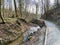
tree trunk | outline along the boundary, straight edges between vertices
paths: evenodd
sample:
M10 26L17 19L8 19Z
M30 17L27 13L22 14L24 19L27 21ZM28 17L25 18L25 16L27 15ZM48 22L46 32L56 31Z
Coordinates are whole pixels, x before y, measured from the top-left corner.
M57 0L57 8L59 5L59 1Z
M46 19L49 17L48 13L47 13L49 9L49 0L46 0L46 10L45 15L46 13Z
M19 7L21 18L22 16L22 0L19 0Z
M11 17L12 13L11 15L12 11L12 0L8 0L9 4L9 15L8 13L9 17Z
M4 16L4 0L1 0L1 1L3 8L3 18Z
M38 19L38 3L36 3L36 15L37 17L36 18Z
M0 18L2 19L2 23L5 23L1 14L1 0L0 1Z
M14 0L14 4L15 10L16 17L18 17L17 11L16 0Z

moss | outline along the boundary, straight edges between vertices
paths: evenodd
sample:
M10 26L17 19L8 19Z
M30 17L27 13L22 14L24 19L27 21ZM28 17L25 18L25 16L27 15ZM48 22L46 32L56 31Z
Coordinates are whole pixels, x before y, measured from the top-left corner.
M31 36L29 36L28 39L29 40L33 37Z

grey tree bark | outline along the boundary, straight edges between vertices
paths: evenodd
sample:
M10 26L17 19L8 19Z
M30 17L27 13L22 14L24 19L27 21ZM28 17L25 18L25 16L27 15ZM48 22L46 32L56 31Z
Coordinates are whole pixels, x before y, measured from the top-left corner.
M12 0L8 0L9 4L9 12L8 17L11 17L12 13Z
M38 20L38 3L34 4L36 5L36 17Z
M20 15L22 18L22 0L19 0L19 7Z

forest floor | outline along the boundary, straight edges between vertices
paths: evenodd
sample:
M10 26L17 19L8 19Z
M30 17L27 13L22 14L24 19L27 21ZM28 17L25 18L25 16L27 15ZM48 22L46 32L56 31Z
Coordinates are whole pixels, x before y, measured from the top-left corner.
M23 42L23 36L22 36L25 31L28 31L25 29L30 28L25 26L27 26L23 21L22 23L19 19L18 22L19 20L19 23L15 20L18 20L14 18L13 19L11 18L8 19L5 19L5 24L0 24L0 38L2 38L4 43L8 43L6 44L8 45L15 45L19 44ZM31 42L30 40L28 44L31 43L35 42L35 41L39 39L38 36L39 34L40 36L40 31L38 31L33 35L33 39L32 37ZM25 45L27 44L25 43L24 43ZM21 25L19 24L20 23L21 23ZM39 32L39 33L38 34L38 32ZM33 41L34 42L32 42L32 41ZM4 45L5 45L5 44L4 44Z
M0 38L3 38L4 40L5 41L9 43L8 45L33 45L31 44L36 45L43 45L44 43L44 29L42 29L33 34L33 35L30 41L26 42L23 44L21 44L23 39L23 36L20 34L25 33L24 32L26 28L26 24L22 22L22 26L18 25L19 24L15 21L18 19L14 19L13 17L12 21L9 17L9 19L7 19L5 24L0 24L0 35L1 33ZM47 39L47 45L55 45L53 44L57 45L55 44L59 45L60 39L59 41L60 37L59 39L60 35L59 36L60 32L56 25L48 21L46 21L46 25L47 25L49 31L47 37L50 37L48 38ZM12 39L13 41L14 42L10 43L7 41L11 41ZM23 32L21 29L20 28L24 29L23 30ZM22 31L22 33L20 32ZM56 36L57 34L57 38ZM18 20L18 21L19 21L20 20ZM10 23L10 21L11 21L11 22ZM20 21L20 23L21 23L21 22ZM21 41L21 42L20 43L20 41ZM50 43L50 41L51 41L51 42Z

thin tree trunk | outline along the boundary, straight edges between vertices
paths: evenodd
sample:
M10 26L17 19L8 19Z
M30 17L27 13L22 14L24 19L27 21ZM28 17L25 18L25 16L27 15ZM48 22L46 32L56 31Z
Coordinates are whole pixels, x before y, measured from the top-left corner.
M46 0L46 13L45 11L46 15L46 19L49 17L47 11L48 13L49 7L49 0Z
M38 3L36 3L36 15L37 17L36 18L38 19Z
M27 8L26 10L27 6L25 6L25 18L23 19L26 19L28 15L27 14L27 10L26 12Z
M3 18L4 16L4 0L3 0L2 4L3 2Z
M17 11L16 0L14 0L14 4L15 10L16 17L18 17Z
M12 13L11 15L12 11L12 0L8 0L9 4L9 17L11 17Z
M57 6L58 8L59 4L58 0L57 1Z
M21 18L22 16L22 0L19 0L19 7Z
M0 1L0 18L2 19L2 23L5 23L1 14L1 0Z

